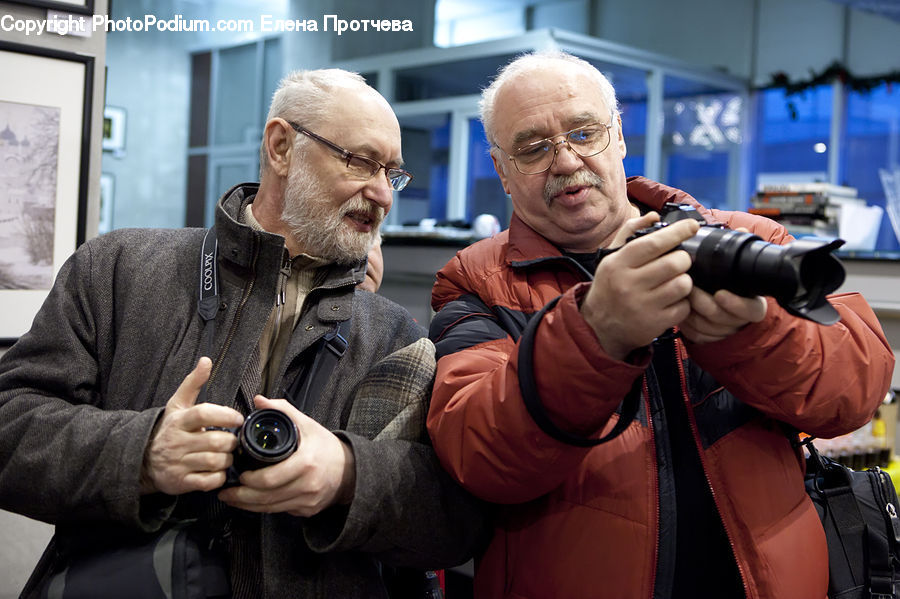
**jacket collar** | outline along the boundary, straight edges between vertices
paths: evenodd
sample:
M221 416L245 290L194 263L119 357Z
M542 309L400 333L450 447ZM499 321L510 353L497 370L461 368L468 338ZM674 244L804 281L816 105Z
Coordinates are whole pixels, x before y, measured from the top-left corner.
M250 269L254 260L254 246L259 242L259 253L257 263L263 265L271 264L276 274L280 267L284 252L284 240L283 236L263 231L255 231L250 226L240 222L239 216L246 205L252 202L259 189L259 183L243 183L235 186L225 193L218 202L215 215L216 234L219 246L219 256L243 269ZM357 284L365 279L366 259L350 266L331 263L326 278L321 287L332 289Z
M565 258L560 249L525 223L514 213L511 218L509 230L509 249L507 255L508 263L513 266L525 266L534 262L549 259ZM627 192L629 201L646 210L659 210L666 202L687 203L694 207L711 223L715 220L712 214L687 193L640 176L627 178Z

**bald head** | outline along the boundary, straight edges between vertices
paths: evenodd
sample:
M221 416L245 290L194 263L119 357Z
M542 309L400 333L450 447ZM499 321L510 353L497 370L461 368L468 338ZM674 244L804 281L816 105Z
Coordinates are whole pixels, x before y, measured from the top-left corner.
M393 113L388 102L358 74L340 69L295 70L283 78L273 96L267 117L267 122L277 118L299 123L310 129L316 129L335 114L335 107L350 98L365 100L365 103ZM260 179L269 165L264 139L260 151ZM307 140L301 136L297 141L304 144Z
M488 87L483 90L479 106L486 136L490 144L497 145L496 132L496 117L500 92L507 84L532 77L535 73L546 71L552 72L562 69L579 71L599 87L604 104L613 115L618 114L618 104L614 88L609 81L601 72L588 62L565 52L555 50L524 54L502 68Z

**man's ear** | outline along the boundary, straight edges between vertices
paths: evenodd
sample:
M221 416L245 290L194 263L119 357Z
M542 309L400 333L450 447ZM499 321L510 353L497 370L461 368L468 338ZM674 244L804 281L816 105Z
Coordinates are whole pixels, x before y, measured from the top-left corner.
M290 171L290 162L292 157L293 141L293 129L284 119L274 118L267 122L264 132L264 147L267 154L269 169L279 176L286 177Z
M508 181L505 170L506 162L502 162L498 156L499 151L495 148L490 149L490 155L492 159L495 170L499 177L505 193L510 196Z
M617 123L616 127L617 131L617 137L616 142L619 147L622 159L625 158L627 152L626 147L622 125L621 115L617 113L616 119Z

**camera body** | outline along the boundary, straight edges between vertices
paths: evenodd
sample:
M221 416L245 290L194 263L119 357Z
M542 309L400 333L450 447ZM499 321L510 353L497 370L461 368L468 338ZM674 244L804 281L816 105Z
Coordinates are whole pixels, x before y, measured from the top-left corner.
M221 429L231 432L237 436L238 444L233 453L233 463L226 473L225 487L239 485L239 475L246 471L259 469L286 460L299 446L299 434L291 418L282 411L273 409L260 409L249 413L241 427Z
M845 274L843 264L831 253L843 244L844 240L799 239L782 246L764 241L759 236L730 229L720 224L710 224L689 204L666 203L660 211L661 220L650 227L637 231L628 241L642 237L680 220L690 218L699 221L701 226L697 233L677 248L687 251L693 262L688 272L696 286L710 293L723 288L744 297L771 296L791 314L825 325L833 324L839 320L838 312L827 302L826 295L836 290L844 282Z

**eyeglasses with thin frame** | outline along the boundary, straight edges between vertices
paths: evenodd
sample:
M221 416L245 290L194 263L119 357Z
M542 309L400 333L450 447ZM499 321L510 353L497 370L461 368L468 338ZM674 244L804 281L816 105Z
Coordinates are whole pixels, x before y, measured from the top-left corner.
M512 155L501 148L519 172L526 175L543 173L551 168L562 144L566 145L577 155L584 158L593 156L602 152L609 146L611 139L610 129L613 127L614 114L608 124L596 123L581 126L528 144L519 148ZM563 137L558 141L554 141L558 137Z
M404 189L414 176L406 170L394 167L389 167L372 158L353 153L339 146L333 142L312 132L298 124L288 121L293 129L330 148L336 152L346 161L345 165L350 172L356 176L367 179L376 175L380 169L384 169L391 188L396 191L400 191Z

